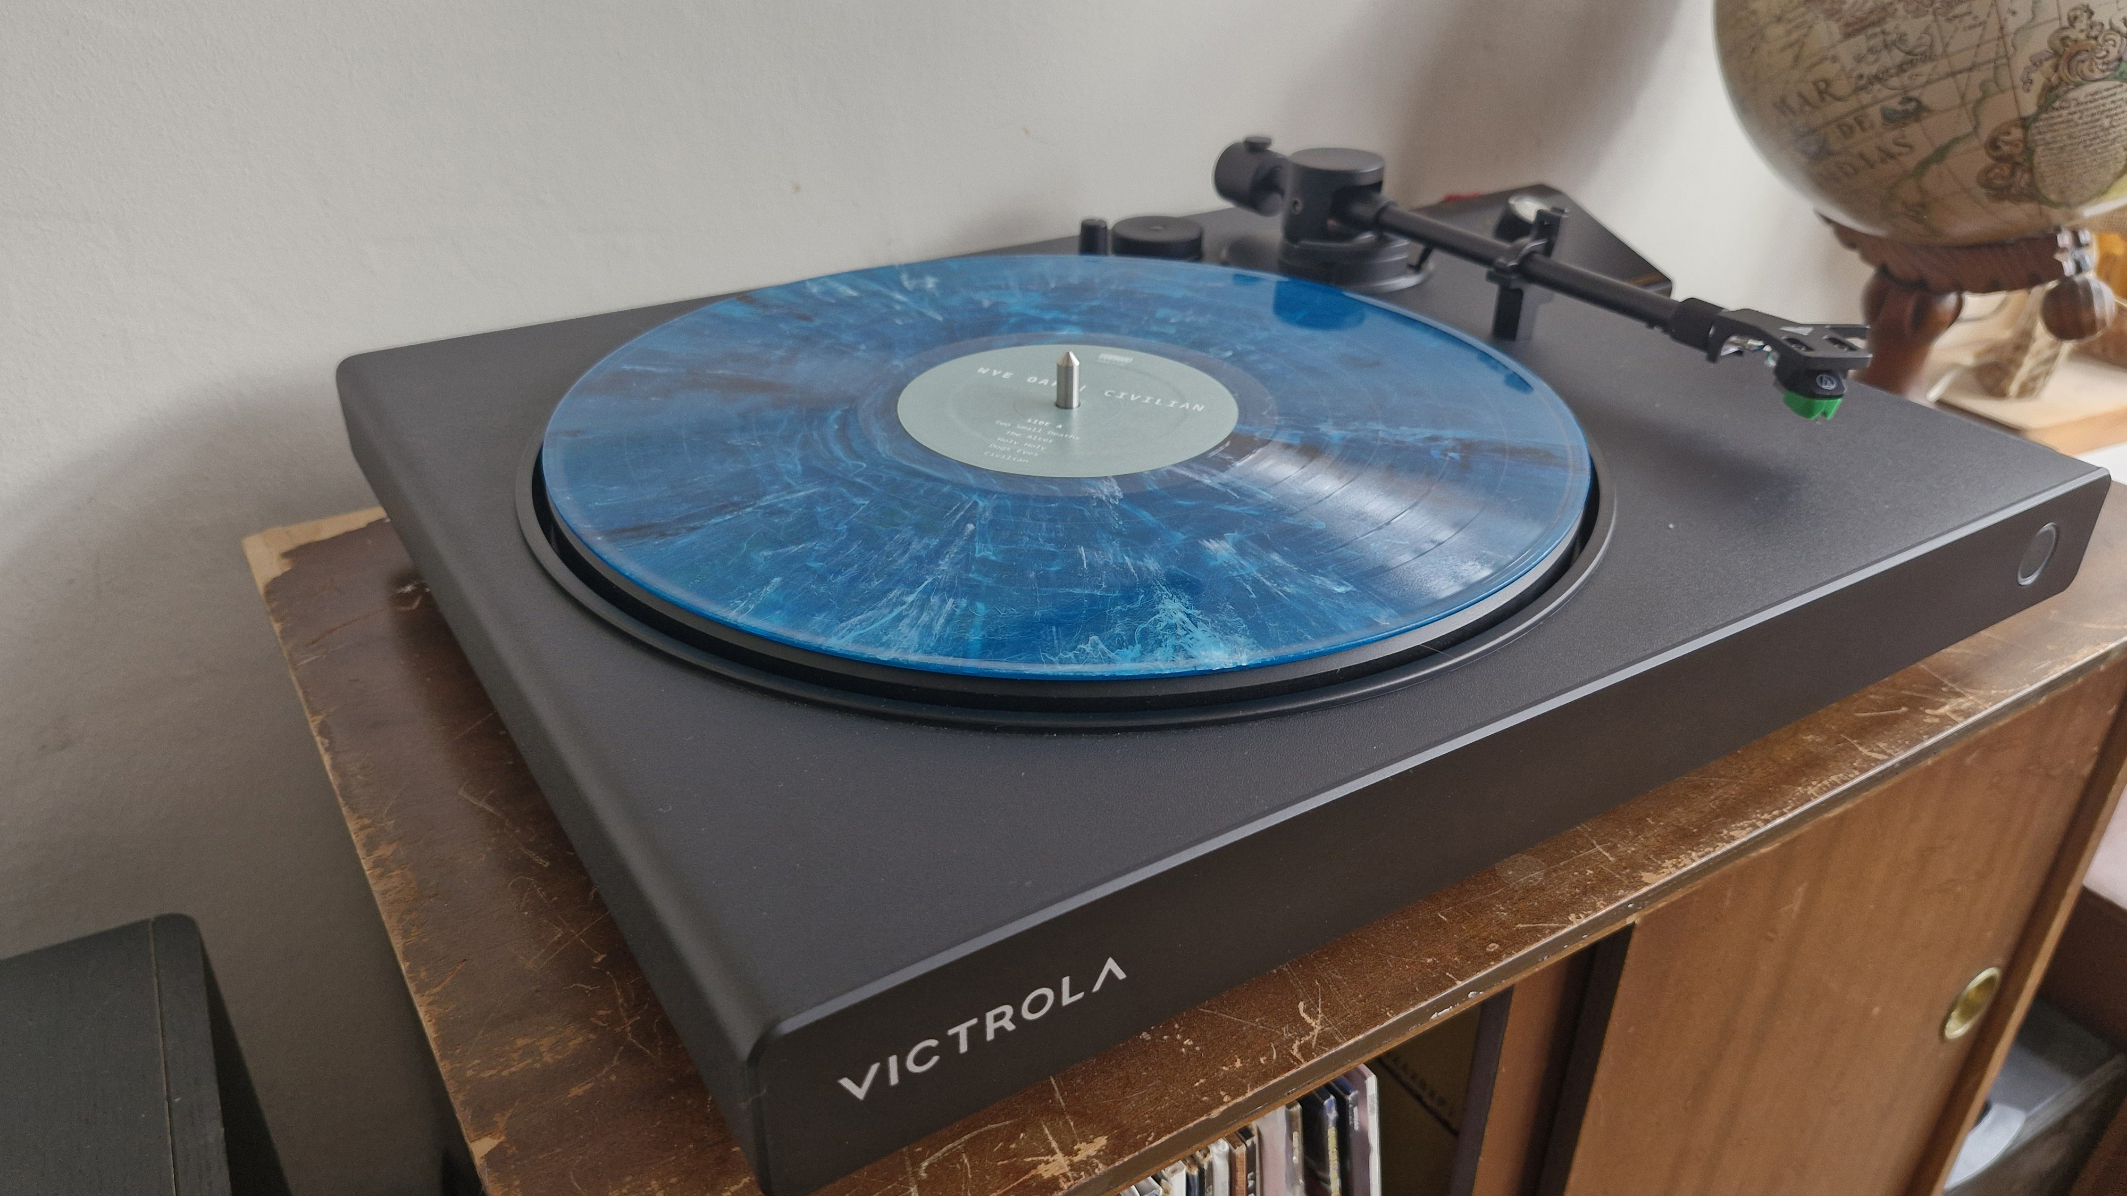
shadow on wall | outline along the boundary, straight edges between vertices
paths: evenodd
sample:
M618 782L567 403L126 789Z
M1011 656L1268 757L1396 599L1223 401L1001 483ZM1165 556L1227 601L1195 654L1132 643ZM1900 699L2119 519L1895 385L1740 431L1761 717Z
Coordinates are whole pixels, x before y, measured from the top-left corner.
M1341 56L1368 57L1386 41L1409 63L1401 72L1387 72L1408 82L1402 91L1389 91L1381 97L1401 122L1392 145L1375 146L1389 161L1388 191L1413 203L1428 203L1447 193L1480 192L1542 180L1566 186L1591 174L1637 99L1683 4L1705 0L1599 0L1563 5L1554 0L1441 0L1400 21L1372 20L1354 27L1333 56L1315 65L1304 77L1319 78L1342 69Z
M1806 204L1752 164L1753 152L1727 115L1717 76L1707 0L1605 0L1566 5L1550 0L1433 0L1374 8L1355 17L1327 52L1302 72L1310 86L1363 67L1364 76L1383 80L1377 150L1388 159L1387 193L1405 203L1426 204L1448 194L1486 192L1541 180L1572 192L1679 282L1680 291L1725 303L1785 310L1799 318L1860 319L1858 297L1870 270L1829 236ZM1721 137L1703 156L1736 166L1741 174L1665 179L1645 172L1679 170L1679 135ZM1295 116L1315 107L1313 128L1334 130L1349 122L1322 119L1319 92L1293 88L1283 98ZM1309 143L1288 136L1281 147L1289 152Z
M186 912L198 920L294 1190L399 1194L435 1191L441 1116L418 1026L238 544L258 527L370 504L353 469L347 455L329 405L285 393L240 403L221 394L176 405L193 415L104 443L91 466L55 471L38 503L18 514L0 567L13 579L14 603L0 618L0 726L11 729L0 753L0 956L164 912Z

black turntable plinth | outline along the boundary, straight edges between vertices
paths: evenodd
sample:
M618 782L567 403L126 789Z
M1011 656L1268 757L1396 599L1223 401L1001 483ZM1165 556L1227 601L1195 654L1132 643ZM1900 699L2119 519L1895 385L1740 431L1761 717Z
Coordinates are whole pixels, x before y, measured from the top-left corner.
M557 539L526 486L527 457L569 388L623 343L701 305L689 302L367 354L341 367L342 396L356 453L770 1193L804 1192L1225 988L1730 750L2066 587L2105 494L2104 471L1885 393L1855 386L1832 421L1797 420L1751 364L1704 364L1591 307L1548 303L1539 334L1506 345L1519 368L1552 387L1585 433L1594 478L1569 559L1529 603L1453 642L1427 641L1337 675L1186 703L991 703L862 684L840 691L819 671L684 636L551 558ZM1479 266L1446 260L1385 300L1471 332L1496 331L1498 282ZM1207 261L1275 222L1232 210L1199 217Z

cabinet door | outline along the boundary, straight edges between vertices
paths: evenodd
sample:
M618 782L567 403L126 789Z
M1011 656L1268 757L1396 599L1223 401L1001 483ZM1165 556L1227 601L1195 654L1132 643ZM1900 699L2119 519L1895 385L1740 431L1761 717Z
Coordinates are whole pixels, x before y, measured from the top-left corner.
M1983 1072L2002 1018L2018 1015L2030 974L2086 854L2087 828L2110 786L2089 787L2126 676L2117 665L2084 679L1896 776L1768 850L1723 870L1640 920L1629 944L1562 1186L1553 1171L1544 1186L1576 1196L1809 1194L1887 1196L1931 1184L1945 1141L1974 1099L1969 1063ZM2009 973L2009 983L1974 1032L1946 1041L1945 1017L1969 980L1990 965Z

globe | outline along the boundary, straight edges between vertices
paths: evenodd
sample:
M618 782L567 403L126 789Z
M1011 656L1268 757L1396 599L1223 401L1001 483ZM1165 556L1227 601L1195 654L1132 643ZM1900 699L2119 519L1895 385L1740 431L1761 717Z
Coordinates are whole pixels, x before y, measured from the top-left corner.
M1826 215L1855 229L1905 242L1958 246L2008 240L2087 219L2127 199L2127 0L1716 0L1717 41L1726 85L1743 125L1763 156Z

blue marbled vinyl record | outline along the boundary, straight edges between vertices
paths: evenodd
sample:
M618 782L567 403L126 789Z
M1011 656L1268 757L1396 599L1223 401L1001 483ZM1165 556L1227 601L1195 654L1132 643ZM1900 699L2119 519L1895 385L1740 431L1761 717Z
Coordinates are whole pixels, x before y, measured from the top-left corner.
M1118 257L988 256L881 267L756 290L700 308L630 341L583 376L557 405L543 438L541 468L552 513L613 575L709 623L838 658L932 672L1027 679L1112 680L1176 678L1302 660L1469 618L1561 558L1582 519L1592 483L1587 444L1571 413L1544 382L1476 340L1401 310L1322 285L1215 266ZM1057 362L1066 349L1080 361L1076 409L1058 407Z

